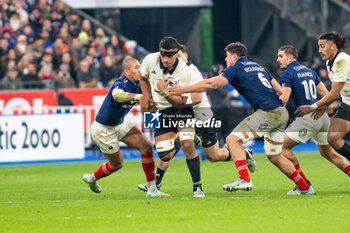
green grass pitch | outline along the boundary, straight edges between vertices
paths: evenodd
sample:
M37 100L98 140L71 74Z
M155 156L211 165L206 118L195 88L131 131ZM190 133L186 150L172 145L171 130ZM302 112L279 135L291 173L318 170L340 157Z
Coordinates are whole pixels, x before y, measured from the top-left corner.
M251 175L254 187L252 191L224 192L221 188L223 184L231 183L237 179L237 172L232 161L213 163L207 161L201 162L202 183L207 198L201 199L192 199L192 183L184 158L175 158L165 176L163 182L162 191L172 194L170 198L145 198L145 192L137 190L137 184L146 182L139 160L125 160L123 169L100 181L103 191L99 194L92 193L81 179L82 173L92 173L102 162L69 163L9 166L0 167L0 233L18 232L33 233L100 232L116 232L120 233L137 232L174 232L178 233L207 232L289 232L293 233L308 232L349 232L350 185L349 178L317 153L297 152L300 163L306 175L311 180L317 196L287 196L286 193L295 185L267 160L263 154L254 155L257 161L257 171Z

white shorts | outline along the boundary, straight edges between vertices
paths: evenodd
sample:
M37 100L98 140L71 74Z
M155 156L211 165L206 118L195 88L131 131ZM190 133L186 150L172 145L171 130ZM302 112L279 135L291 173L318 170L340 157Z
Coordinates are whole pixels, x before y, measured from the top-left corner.
M254 132L260 137L267 138L274 142L278 143L278 145L274 145L272 149L272 154L278 154L278 152L282 150L282 145L284 137L284 131L286 126L288 122L289 116L287 111L285 107L279 107L269 111L258 110L254 113L246 118L240 123L235 127L231 134L233 134L240 138L244 143L255 138L252 132ZM266 154L271 155L271 151L266 151L266 148L271 148L266 146L267 141L265 139L265 150Z
M119 149L119 140L123 138L134 126L134 124L130 122L125 120L124 122L116 126L106 126L94 121L91 126L91 135L93 139L96 143L97 145L104 154L112 154L116 153Z
M314 140L316 144L321 145L328 145L327 136L328 131L330 126L330 117L325 112L320 119L316 120L312 119L311 113L307 114L302 117L297 117L285 131L286 135L294 141L300 143L306 143L310 138Z

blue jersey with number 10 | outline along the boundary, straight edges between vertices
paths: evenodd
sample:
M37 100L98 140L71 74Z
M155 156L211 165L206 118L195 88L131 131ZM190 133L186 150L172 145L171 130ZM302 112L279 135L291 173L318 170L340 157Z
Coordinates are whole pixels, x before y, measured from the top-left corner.
M271 81L273 78L266 68L254 62L249 61L246 57L241 57L236 61L235 65L225 69L221 74L221 76L225 77L229 82L247 101L252 107L255 111L259 109L265 111L269 111L276 108L283 106L281 101L272 86Z
M292 89L291 98L295 104L295 108L303 105L311 105L318 101L316 88L320 81L318 75L311 69L301 64L297 60L288 65L286 70L281 73L280 78L280 82L283 87L288 87Z

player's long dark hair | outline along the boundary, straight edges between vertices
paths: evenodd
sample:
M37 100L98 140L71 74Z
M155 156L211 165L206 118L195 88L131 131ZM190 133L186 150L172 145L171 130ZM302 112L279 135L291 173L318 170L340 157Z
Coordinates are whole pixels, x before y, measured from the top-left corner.
M332 41L336 44L337 48L340 50L347 48L348 44L348 42L347 38L343 35L335 31L328 31L330 32L326 32L320 35L319 40L323 40Z

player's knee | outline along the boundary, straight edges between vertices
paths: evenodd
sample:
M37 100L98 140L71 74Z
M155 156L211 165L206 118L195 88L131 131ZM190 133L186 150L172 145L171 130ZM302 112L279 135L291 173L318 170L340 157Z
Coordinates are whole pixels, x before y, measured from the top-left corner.
M240 142L241 140L240 138L233 134L230 134L230 135L226 137L226 142L227 144L236 143Z
M174 154L174 148L171 150L158 152L158 157L163 161L169 161L173 158Z
M287 159L293 163L293 165L295 165L299 163L297 158L292 154L289 154L292 152L289 150L282 150L282 155L287 158Z
M182 129L179 133L179 135L181 146L184 152L189 151L193 149L194 149L194 144L195 130L193 129Z
M281 154L278 154L274 155L267 155L267 157L271 163L276 164L278 164L281 158Z
M152 152L153 150L153 144L150 142L146 142L141 146L143 147L139 149L140 153L146 154Z
M173 152L173 151L166 154L161 152L162 153L158 154L159 158L163 161L165 162L169 161L173 158L174 154Z
M332 132L329 132L327 136L327 140L330 145L335 148L338 148L337 143L338 145L339 138L336 133Z
M278 160L276 157L277 156L267 156L267 157L271 163L276 164Z
M194 148L194 141L192 140L182 140L184 141L179 141L181 142L181 146L183 150L187 150L193 148Z
M153 145L151 144L140 144L135 148L142 154L146 154L152 152L153 148Z
M157 154L158 152L158 157L163 161L170 161L172 158L174 154L175 147L174 146L174 139L170 139L168 140L160 141L156 144Z
M217 158L212 156L213 155L206 155L206 158L211 162L216 162L219 160Z

